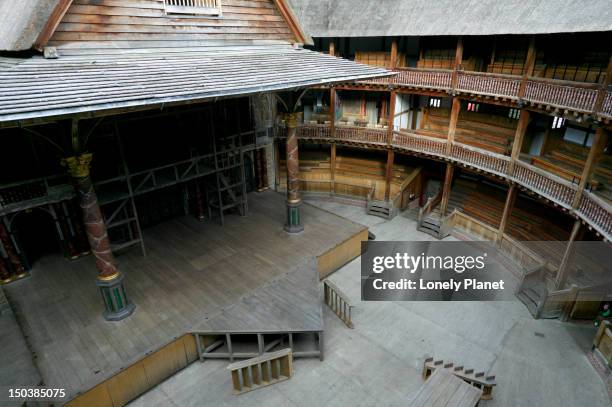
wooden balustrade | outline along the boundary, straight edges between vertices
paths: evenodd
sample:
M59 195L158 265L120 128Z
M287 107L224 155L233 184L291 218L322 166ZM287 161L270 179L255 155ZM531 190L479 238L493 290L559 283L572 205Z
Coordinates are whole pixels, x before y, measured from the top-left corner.
M388 131L385 129L376 129L364 127L350 126L337 126L335 129L335 137L337 141L359 142L368 144L385 145L387 144L387 137Z
M402 86L425 88L432 88L445 90L449 90L452 85L452 70L431 70L415 68L396 68L397 75L391 79L390 84Z
M329 125L325 124L305 124L298 127L296 131L298 138L311 139L331 139L331 129Z
M503 176L507 174L510 162L510 157L498 154L474 147L458 143L453 143L451 151L451 157L456 160L465 164Z
M505 97L514 99L518 99L521 81L521 77L510 75L485 73L475 72L467 72L459 71L458 75L457 90L463 92L481 94L485 95Z
M432 137L428 137L400 131L401 132L394 132L392 140L392 146L398 148L404 148L412 151L439 156L444 156L446 152L446 140Z
M291 349L287 348L276 352L267 353L257 357L250 359L230 364L227 368L231 373L233 388L235 394L240 394L286 380L293 376L293 358Z
M460 92L512 99L516 100L521 99L534 104L543 104L557 108L578 111L584 113L598 113L605 117L612 118L612 92L606 91L600 112L593 112L600 88L598 84L594 84L535 77L529 77L525 83L524 91L521 90L523 76L469 71L456 71L457 82L454 88L452 79L455 71L442 69L406 68L396 68L394 76L364 80L357 82L361 84L387 85L391 86L434 89L447 92L453 90Z
M592 193L587 191L583 191L577 211L580 216L590 224L594 225L598 231L609 239L612 239L612 206Z
M533 103L545 104L557 107L563 109L570 109L588 113L593 111L598 92L597 85L590 85L573 82L561 81L530 77L526 84L525 91L523 99Z
M0 215L5 215L14 212L29 209L41 205L72 198L75 194L70 180L65 175L57 175L49 177L34 179L0 186Z
M552 174L549 174L535 167L520 161L516 161L513 173L511 178L520 184L533 190L545 197L567 208L570 208L576 192L576 186Z
M602 104L601 115L611 118L612 118L612 91L607 91Z
M352 308L353 308L348 299L335 284L328 280L324 280L324 301L327 306L344 322L347 327L352 328L354 327L352 321Z

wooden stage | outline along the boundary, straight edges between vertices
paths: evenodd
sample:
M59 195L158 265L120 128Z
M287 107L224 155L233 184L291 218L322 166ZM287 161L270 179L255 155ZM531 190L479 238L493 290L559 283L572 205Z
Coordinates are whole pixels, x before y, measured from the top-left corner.
M36 361L46 386L66 388L69 395L73 396L86 391L196 328L200 330L240 329L247 325L249 330L263 332L272 327L275 331L323 328L316 271L322 277L360 254L360 240L367 240L367 228L307 204L301 206L305 231L298 235L289 235L283 231L285 209L283 196L272 191L249 195L249 213L248 217L228 216L224 228L216 220L200 222L190 216L166 222L143 231L148 254L145 259L137 249L117 257L120 270L126 274L126 288L137 309L132 316L120 322L108 322L102 318L103 304L95 284L96 270L91 256L70 262L59 255L45 257L34 265L31 277L6 286L5 292L36 356ZM264 305L250 307L248 302L274 296L283 302L286 310L279 311L277 304L268 308ZM311 275L306 278L291 276L291 272L300 269ZM292 277L293 283L282 282Z

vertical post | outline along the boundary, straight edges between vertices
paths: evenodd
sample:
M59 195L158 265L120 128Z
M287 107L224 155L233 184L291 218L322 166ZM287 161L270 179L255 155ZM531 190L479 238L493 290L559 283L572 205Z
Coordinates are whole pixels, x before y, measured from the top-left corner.
M330 174L331 178L330 193L334 195L335 195L335 183L336 161L336 145L333 141L331 145L330 160Z
M287 222L285 226L285 231L289 233L299 233L304 229L301 223L300 214L301 199L299 189L299 166L297 129L298 115L297 111L286 115L287 134L286 147L287 157L286 155L287 178Z
M523 76L519 90L518 98L521 99L524 97L528 77L533 76L535 65L536 52L535 41L535 36L532 36L530 39L523 71Z
M333 38L331 38L329 44L329 55L335 56L335 43Z
M611 54L605 75L601 82L601 86L598 92L598 95L594 107L594 113L596 114L601 111L604 99L607 93L608 86L609 86L612 80L612 56Z
M274 139L274 175L275 185L274 187L276 191L278 191L280 184L280 155L279 142L277 138L275 141Z
M397 38L392 38L391 46L390 59L390 63L389 68L390 70L394 70L397 66L398 48Z
M579 206L583 191L589 181L600 158L607 144L607 134L605 129L601 126L596 128L594 139L582 172L577 191L574 198L572 206L576 208Z
M111 248L106 225L104 221L90 175L90 166L93 154L86 153L65 158L62 162L67 168L72 178L77 194L83 217L86 232L98 272L96 283L100 290L106 307L104 314L105 319L112 321L121 320L132 314L135 308L134 304L128 300L123 282L124 276L117 268Z
M529 123L530 117L530 112L525 109L521 109L520 114L519 121L515 132L515 136L513 142L511 156L512 161L510 162L509 169L509 173L510 177L513 174L514 164L520 157L521 152L525 134Z
M452 151L452 145L454 142L454 138L461 106L460 99L457 97L453 97L452 102L452 107L450 117L448 133L447 142L447 155L450 156Z
M394 125L395 112L396 102L396 97L397 95L395 91L390 91L390 99L388 117L387 140L387 145L391 145L393 137Z
M392 175L393 175L394 153L393 149L389 148L387 151L387 158L385 178L385 201L389 201L390 195Z
M581 226L581 222L578 218L574 224L570 237L560 265L557 274L555 282L555 288L558 290L562 290L565 285L566 284L569 270L568 265L570 259L572 255L574 243Z
M330 137L335 140L335 129L336 109L335 111L336 105L336 91L334 87L330 87Z
M445 176L443 187L443 192L440 206L441 216L445 216L448 209L448 205L451 191L452 182L454 170L454 166L450 163L447 163L446 171Z
M453 91L457 86L458 82L458 72L461 67L463 54L463 38L458 36L457 42L455 58L453 67L452 80L452 87Z
M501 241L507 225L508 220L511 215L515 202L517 194L517 189L515 184L511 184L508 190L504 208L501 219L497 237L497 242Z

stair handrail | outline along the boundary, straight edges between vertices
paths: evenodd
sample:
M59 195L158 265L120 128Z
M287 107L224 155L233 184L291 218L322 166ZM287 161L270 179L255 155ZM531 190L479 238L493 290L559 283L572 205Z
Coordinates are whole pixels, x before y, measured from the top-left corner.
M437 204L439 204L442 198L442 189L436 195L432 197L428 197L426 204L421 208L420 208L417 220L418 226L421 226L423 221L428 214L432 211Z

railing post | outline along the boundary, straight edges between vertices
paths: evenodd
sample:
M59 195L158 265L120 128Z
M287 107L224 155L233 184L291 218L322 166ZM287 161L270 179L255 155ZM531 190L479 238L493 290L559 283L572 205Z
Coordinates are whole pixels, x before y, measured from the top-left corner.
M572 203L572 208L578 208L583 191L592 175L595 167L607 144L607 131L600 125L596 130L592 145L585 163L574 199Z

